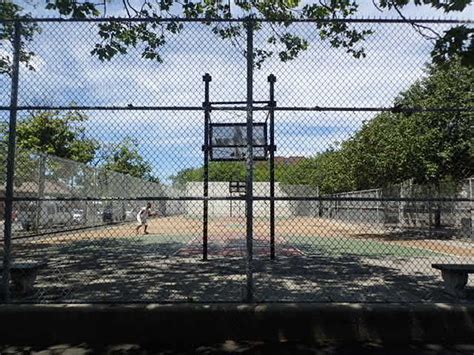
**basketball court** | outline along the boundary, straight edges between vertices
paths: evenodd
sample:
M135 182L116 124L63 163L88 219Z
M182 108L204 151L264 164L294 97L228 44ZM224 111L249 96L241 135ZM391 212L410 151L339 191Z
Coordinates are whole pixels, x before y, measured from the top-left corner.
M117 222L112 217L101 225L67 230L67 226L36 235L14 235L11 253L14 259L48 263L38 275L35 295L15 295L14 302L219 302L395 302L452 301L443 292L441 274L430 265L437 262L469 263L474 256L474 245L460 241L416 239L398 235L383 222L363 216L357 220L338 219L330 211L322 214L320 194L315 195L313 185L299 185L298 195L284 194L284 188L276 187L275 166L275 124L274 75L268 75L269 99L260 101L211 101L210 96L210 74L203 76L205 89L203 108L204 119L202 153L202 179L185 182L185 187L163 186L147 181L139 195L123 197L124 184L118 178L113 190L96 187L97 196L80 198L76 201L100 201L108 205L121 204L123 208L117 209L124 218ZM173 212L149 219L148 235L136 234L134 222L125 221L127 201L138 205L150 201L166 211L171 202L177 202ZM241 168L232 171L227 181L212 181L210 165L229 161ZM256 114L252 118L222 113L223 108L231 106L236 111L244 111L248 104L255 105ZM268 170L262 191L257 191L254 163ZM356 198L349 211L367 208L366 200ZM326 197L329 202L351 201L351 197ZM61 196L49 204L65 199ZM113 215L113 207L107 211Z

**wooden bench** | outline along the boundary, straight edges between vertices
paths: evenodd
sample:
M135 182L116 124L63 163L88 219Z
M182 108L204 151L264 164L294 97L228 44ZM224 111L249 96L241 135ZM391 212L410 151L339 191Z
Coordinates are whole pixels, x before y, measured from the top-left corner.
M442 277L444 282L446 292L454 296L463 298L466 297L465 286L468 280L468 273L474 273L474 264L432 264L432 267L436 269L441 270Z
M45 262L26 262L22 263L13 263L10 268L10 275L13 289L21 295L24 295L32 293L34 289L34 284L39 270L45 267L48 264ZM0 265L0 273L4 272L3 271L3 267L4 266Z

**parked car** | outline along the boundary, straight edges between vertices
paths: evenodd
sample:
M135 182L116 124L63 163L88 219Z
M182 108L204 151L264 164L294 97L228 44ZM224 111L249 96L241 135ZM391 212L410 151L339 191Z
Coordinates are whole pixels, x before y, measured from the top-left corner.
M113 209L111 205L106 205L102 213L102 221L105 222L113 222Z
M102 215L102 221L106 223L117 222L124 221L126 218L126 212L122 203L118 203L116 204L112 203L105 205Z
M83 210L79 209L74 209L72 212L72 219L73 223L80 224L85 222L85 215Z
M28 231L32 229L49 228L70 223L73 219L72 212L68 207L64 201L43 201L41 202L31 202L24 205L18 211L17 221L21 224L22 228Z

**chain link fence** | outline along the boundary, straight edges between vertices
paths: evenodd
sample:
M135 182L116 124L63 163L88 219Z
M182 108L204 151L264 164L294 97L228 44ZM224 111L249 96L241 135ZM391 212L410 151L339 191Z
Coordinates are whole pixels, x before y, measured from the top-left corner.
M33 22L0 22L0 26L15 26L17 37L3 41L0 50L12 60L12 74L0 76L0 118L2 122L2 213L5 232L2 241L2 292L6 303L217 302L472 302L473 278L468 281L463 298L445 292L441 273L432 264L474 265L472 150L472 70L455 61L438 73L429 63L433 43L413 30L413 23L420 22L440 34L461 23L456 21L356 20L278 24L254 19L244 21L134 20L45 20L36 21L41 30L29 43L22 42L22 29ZM144 58L141 44L106 61L91 52L113 40L100 35L101 26L133 24L182 25L180 33L166 33L166 44L159 48L160 61ZM335 39L321 36L321 27L339 24L368 36L353 48L365 54L356 56ZM34 54L27 67L20 59L18 48L23 44ZM302 40L304 50L291 53L291 41ZM227 39L219 31L234 28L239 34ZM275 44L274 38L289 39Z

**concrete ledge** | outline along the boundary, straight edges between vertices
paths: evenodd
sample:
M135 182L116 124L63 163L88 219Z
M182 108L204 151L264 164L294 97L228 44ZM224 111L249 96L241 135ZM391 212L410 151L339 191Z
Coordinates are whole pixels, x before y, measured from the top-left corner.
M408 344L419 343L468 344L474 341L474 305L438 304L409 305L385 304L266 304L250 305L228 304L126 305L0 305L0 344L31 345L45 345L63 343L111 344L116 343L155 344L171 345L175 344L192 345L222 342L229 339L239 341L244 340L274 342L292 341L319 344L373 343L378 344Z

